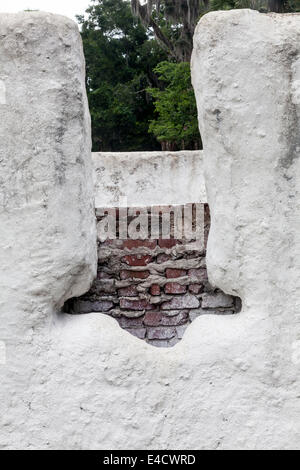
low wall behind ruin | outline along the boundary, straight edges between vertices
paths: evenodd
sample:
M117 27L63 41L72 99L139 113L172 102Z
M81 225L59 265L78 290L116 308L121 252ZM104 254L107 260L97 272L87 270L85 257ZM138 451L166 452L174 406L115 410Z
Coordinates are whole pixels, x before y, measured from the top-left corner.
M203 151L158 152L107 152L93 153L92 156L95 173L95 190L96 208L105 207L114 207L120 205L124 207L144 207L156 205L183 204L201 202L207 202L203 170Z

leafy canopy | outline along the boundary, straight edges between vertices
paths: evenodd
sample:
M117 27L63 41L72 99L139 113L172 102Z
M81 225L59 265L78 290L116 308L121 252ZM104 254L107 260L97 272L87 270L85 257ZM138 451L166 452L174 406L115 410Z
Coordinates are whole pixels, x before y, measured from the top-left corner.
M157 80L153 70L158 63L167 57L155 40L132 14L129 2L121 0L94 0L92 5L88 8L86 20L83 16L78 16L78 20L82 27L82 35L86 64L86 74L87 90L92 120L93 144L93 151L106 151L155 150L158 145L155 139L148 134L149 119L153 118L154 107L145 89L156 84Z
M155 70L164 86L162 89L156 88L147 89L155 100L155 108L158 116L157 119L151 121L149 131L155 135L159 142L166 142L168 149L196 148L200 148L201 142L198 127L196 102L191 82L190 67L190 63L175 63L164 61L157 66Z
M300 0L146 0L142 2L141 0L131 0L132 11L138 16L145 25L151 27L157 39L168 52L171 57L178 62L189 61L191 56L193 45L193 36L195 28L201 16L209 11L216 10L223 10L245 8L260 10L265 12L270 11L282 13L283 12L294 12L300 10Z

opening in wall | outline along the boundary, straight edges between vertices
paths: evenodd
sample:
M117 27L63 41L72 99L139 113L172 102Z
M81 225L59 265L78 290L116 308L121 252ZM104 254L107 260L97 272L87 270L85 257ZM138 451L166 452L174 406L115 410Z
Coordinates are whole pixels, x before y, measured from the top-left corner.
M117 320L121 328L152 345L159 347L171 347L181 340L189 324L201 315L213 314L218 315L233 315L241 311L241 299L224 294L220 289L214 289L208 282L206 266L206 247L210 224L209 208L207 204L189 204L185 206L158 206L143 208L126 208L96 209L98 225L98 269L97 278L89 292L79 298L70 299L65 305L64 311L73 314L87 314L93 312L103 313L111 316Z

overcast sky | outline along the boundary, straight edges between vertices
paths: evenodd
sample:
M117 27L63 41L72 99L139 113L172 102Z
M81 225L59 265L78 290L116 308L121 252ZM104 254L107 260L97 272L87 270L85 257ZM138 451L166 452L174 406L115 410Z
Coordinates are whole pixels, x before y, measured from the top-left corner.
M92 2L89 0L0 0L0 12L17 12L22 11L28 9L33 9L41 10L64 15L74 19L76 14L83 14L87 8Z

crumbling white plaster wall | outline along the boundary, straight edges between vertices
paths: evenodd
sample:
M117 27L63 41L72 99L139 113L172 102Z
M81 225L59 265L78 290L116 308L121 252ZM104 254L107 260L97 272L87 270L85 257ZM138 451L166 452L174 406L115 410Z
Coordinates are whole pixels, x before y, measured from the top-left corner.
M256 382L270 385L267 392L278 394L265 405L262 415L273 414L273 422L267 425L273 429L273 445L299 447L300 413L299 393L300 335L299 313L300 269L300 105L300 15L261 14L251 10L237 10L229 12L219 12L206 15L199 24L195 34L192 64L193 82L198 104L200 128L204 143L204 167L208 199L211 209L212 223L208 246L207 264L210 281L228 293L240 296L243 300L244 311L235 326L247 331L248 351L243 357L246 378L252 368ZM261 439L257 446L267 446L267 437L256 430L257 437ZM282 434L284 428L290 444L285 443ZM233 361L237 360L239 350L234 348ZM259 403L264 399L257 396Z
M0 339L6 347L6 365L1 365L0 406L1 412L0 447L21 447L30 441L32 423L27 415L32 412L31 404L48 381L51 358L51 330L54 320L53 311L59 309L68 298L82 294L89 288L96 274L96 234L92 180L90 120L85 88L83 55L78 28L73 22L59 16L39 13L0 14L0 212ZM42 436L45 411L31 414Z
M69 20L40 13L0 16L0 77L6 84L6 105L0 104L6 118L0 122L1 191L0 284L0 340L6 341L7 365L0 364L0 448L100 449L191 448L208 449L299 448L299 342L298 308L299 276L299 160L295 144L288 153L286 132L295 139L299 137L299 117L295 91L299 51L299 16L267 16L248 11L206 14L196 32L193 72L206 151L205 158L208 196L213 214L213 228L210 244L210 275L222 288L242 295L245 306L241 315L231 317L201 316L188 329L181 343L169 350L157 350L122 331L113 319L98 314L71 316L53 313L53 306L63 299L84 289L95 272L95 235L90 196L91 178L89 171L87 116L83 80L83 61L78 31ZM253 111L261 113L255 120ZM61 163L65 177L61 179Z
M158 152L107 152L93 153L92 158L95 171L95 199L96 207L114 207L119 205L131 207L161 205L177 205L189 203L206 203L206 198L205 184L203 172L203 162L202 151Z

